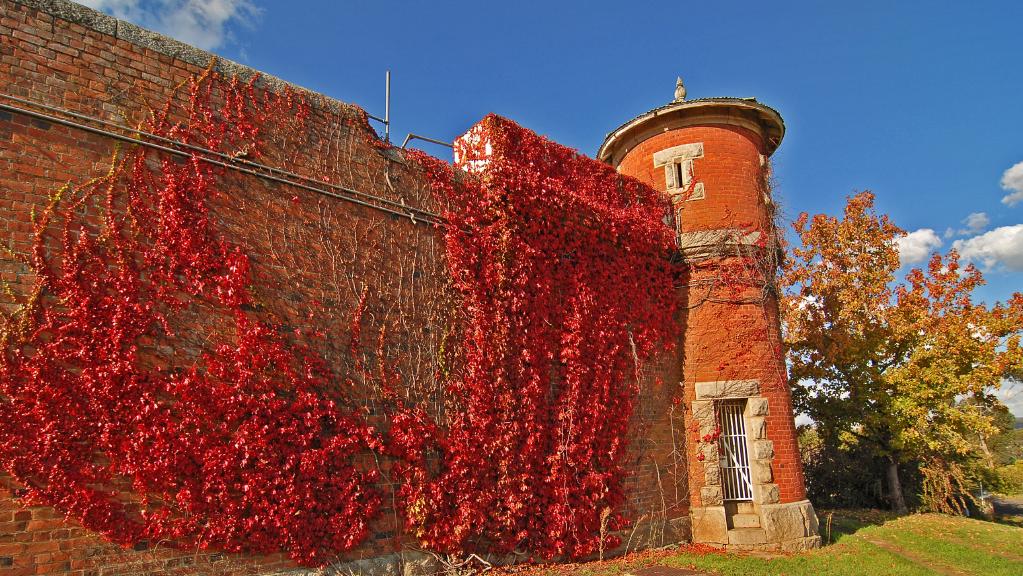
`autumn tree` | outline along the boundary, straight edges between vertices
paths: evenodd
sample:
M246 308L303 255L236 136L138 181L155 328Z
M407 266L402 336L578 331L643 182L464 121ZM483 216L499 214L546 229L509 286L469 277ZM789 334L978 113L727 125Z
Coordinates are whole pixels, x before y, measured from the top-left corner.
M1019 368L1021 361L1020 335L1023 324L1023 295L1017 294L1008 303L991 306L973 303L972 294L984 282L980 271L971 265L962 265L958 253L934 254L925 269L913 268L898 282L896 275L900 267L897 240L906 233L873 209L874 196L867 191L849 198L843 218L802 214L793 225L800 242L791 247L783 272L783 314L796 409L809 414L833 447L844 437L853 438L886 462L885 480L893 509L907 511L899 469L915 465L922 475L921 497L929 508L961 513L968 497L969 464L980 458L977 440L995 434L991 391L999 386L1003 375Z

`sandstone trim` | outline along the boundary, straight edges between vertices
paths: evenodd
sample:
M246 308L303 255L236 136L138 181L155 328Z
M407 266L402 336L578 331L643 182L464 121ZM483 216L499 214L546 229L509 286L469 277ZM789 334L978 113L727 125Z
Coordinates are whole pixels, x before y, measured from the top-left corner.
M705 506L691 508L692 528L693 542L724 546L728 541L728 530L725 510L723 506Z
M731 399L746 398L760 395L759 380L729 380L729 381L699 382L695 383L696 397L699 400ZM694 402L694 413L696 409ZM713 411L710 416L713 417Z
M678 160L679 159L689 159L702 158L704 155L703 142L684 144L661 150L653 154L653 162L655 167L660 167Z
M797 502L781 504L764 504L760 506L761 525L767 534L768 540L778 546L785 551L795 551L818 547L820 543L819 530L819 523L812 504L807 499Z
M687 259L692 260L733 255L755 249L759 249L758 244L761 240L762 233L758 231L749 231L731 228L688 232L678 234L678 248Z

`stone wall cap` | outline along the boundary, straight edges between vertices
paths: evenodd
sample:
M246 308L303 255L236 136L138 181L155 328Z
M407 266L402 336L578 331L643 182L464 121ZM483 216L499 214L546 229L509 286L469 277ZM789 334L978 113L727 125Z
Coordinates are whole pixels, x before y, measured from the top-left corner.
M215 60L214 70L227 76L236 76L243 80L259 75L258 86L280 93L287 88L308 96L311 105L342 113L359 108L355 105L341 101L211 53L167 36L119 19L86 6L67 0L12 0L13 2L55 17L113 37L189 64L204 68Z

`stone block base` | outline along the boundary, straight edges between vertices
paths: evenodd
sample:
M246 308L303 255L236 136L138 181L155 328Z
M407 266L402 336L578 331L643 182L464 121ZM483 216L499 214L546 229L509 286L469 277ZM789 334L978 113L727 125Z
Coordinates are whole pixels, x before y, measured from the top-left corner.
M759 527L747 526L737 526L729 529L726 512L724 506L713 506L691 509L693 542L722 547L732 550L743 551L756 550L794 552L819 547L818 521L812 505L808 500L783 504L756 504L756 513L759 517ZM752 514L744 514L740 516L752 516Z
M760 506L761 525L768 534L768 540L775 542L785 542L818 536L818 521L812 505L807 499L798 502L783 504L764 504Z
M692 508L690 514L692 520L691 525L693 542L722 546L726 545L728 541L728 530L725 510L724 506L710 506L704 507Z
M285 576L347 576L355 574L366 576L426 576L444 573L444 565L433 556L425 553L412 551L401 552L359 560L344 561L332 564L322 568L310 569L301 569L290 572Z
M821 546L821 540L819 536L815 536L782 542L768 542L757 544L748 542L729 544L725 547L726 550L736 552L780 552L793 553L800 552L817 548Z
M785 552L799 552L821 547L821 536L813 536L810 537L783 542L780 549Z

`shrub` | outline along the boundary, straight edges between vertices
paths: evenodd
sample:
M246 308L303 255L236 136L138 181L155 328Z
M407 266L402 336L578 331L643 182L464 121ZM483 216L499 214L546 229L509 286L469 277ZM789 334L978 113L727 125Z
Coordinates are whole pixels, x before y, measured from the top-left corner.
M1023 494L1023 460L1019 460L1014 463L996 468L997 483L998 481L997 489L1002 492L1008 494Z

